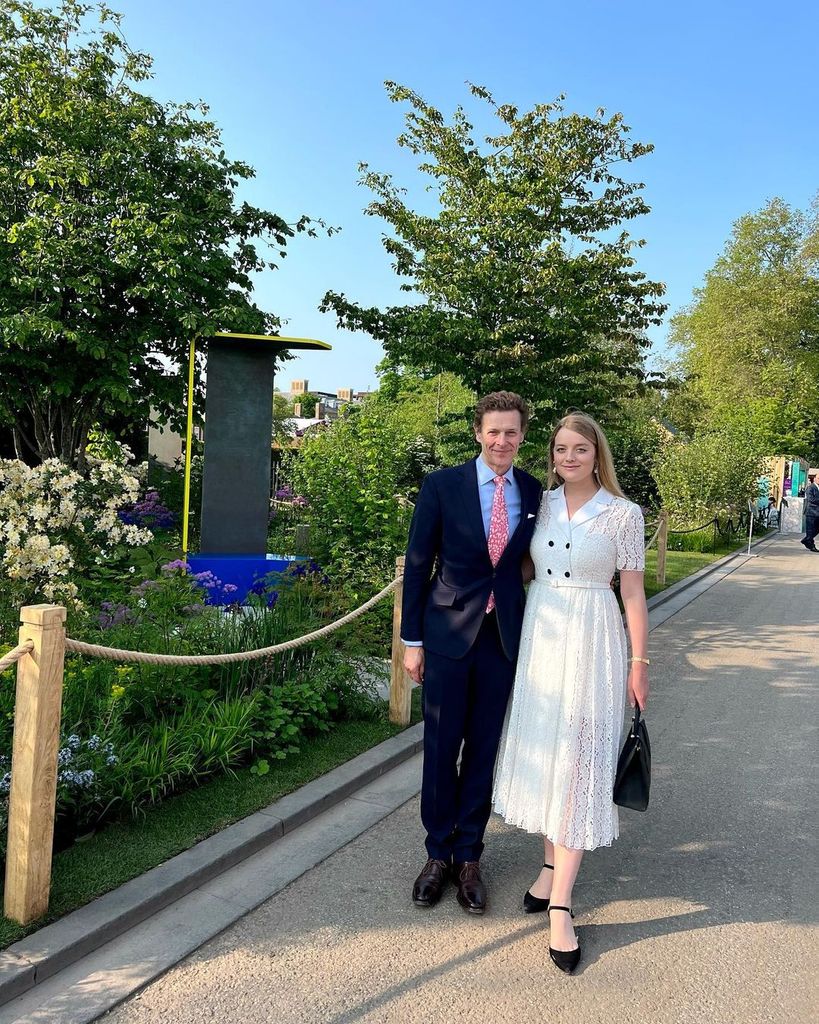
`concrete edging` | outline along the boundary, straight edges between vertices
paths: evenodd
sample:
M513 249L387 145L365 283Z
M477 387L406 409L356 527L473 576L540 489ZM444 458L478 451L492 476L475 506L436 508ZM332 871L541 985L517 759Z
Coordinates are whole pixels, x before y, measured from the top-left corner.
M122 934L195 889L274 842L418 753L423 746L423 724L419 722L259 811L239 821L53 923L46 926L0 952L0 1005L3 1005Z

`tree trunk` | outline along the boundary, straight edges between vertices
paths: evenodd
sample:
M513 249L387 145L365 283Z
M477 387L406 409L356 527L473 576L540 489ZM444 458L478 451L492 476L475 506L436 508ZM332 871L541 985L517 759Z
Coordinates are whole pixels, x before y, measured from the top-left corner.
M92 419L89 409L83 404L66 400L57 403L33 394L27 408L33 425L34 441L29 441L21 418L14 426L15 450L20 458L24 445L28 445L41 461L56 457L66 464L82 472L86 469L85 449Z

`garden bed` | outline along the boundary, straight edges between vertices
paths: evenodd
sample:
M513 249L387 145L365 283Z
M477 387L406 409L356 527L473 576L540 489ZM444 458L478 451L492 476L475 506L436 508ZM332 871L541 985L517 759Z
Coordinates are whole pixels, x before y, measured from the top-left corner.
M165 861L246 816L266 806L401 731L400 727L381 720L339 722L330 732L314 738L262 776L246 768L221 776L149 809L137 820L116 822L54 856L49 911L45 916L25 927L0 916L0 945L1 949ZM413 721L420 720L419 691L414 692Z

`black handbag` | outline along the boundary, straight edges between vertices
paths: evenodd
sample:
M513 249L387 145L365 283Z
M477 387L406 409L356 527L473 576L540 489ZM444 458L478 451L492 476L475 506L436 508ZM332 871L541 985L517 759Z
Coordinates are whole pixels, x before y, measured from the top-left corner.
M639 811L646 811L649 801L651 762L651 747L645 721L641 719L641 713L638 705L618 759L614 787L613 799L615 804Z

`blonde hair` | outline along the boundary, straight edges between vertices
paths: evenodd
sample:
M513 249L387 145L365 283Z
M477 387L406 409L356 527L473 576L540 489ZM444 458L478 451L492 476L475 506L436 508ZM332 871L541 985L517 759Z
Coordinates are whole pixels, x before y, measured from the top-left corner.
M618 481L609 444L601 427L590 415L580 412L572 412L560 419L556 425L549 440L548 459L548 477L547 488L550 489L565 482L555 468L554 457L554 449L557 433L564 428L580 434L594 445L596 454L595 475L600 485L616 496L625 497Z

